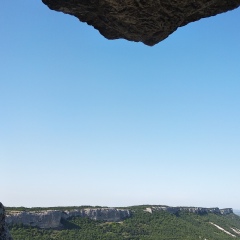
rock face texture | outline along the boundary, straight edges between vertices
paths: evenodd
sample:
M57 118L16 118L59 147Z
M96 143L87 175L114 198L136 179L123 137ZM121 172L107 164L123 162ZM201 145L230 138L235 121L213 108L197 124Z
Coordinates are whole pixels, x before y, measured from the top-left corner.
M165 0L67 0L43 0L41 1L51 9L75 16L81 21L93 26L104 36L109 39L116 39L123 38L131 41L142 42L147 45L151 46L165 39L178 28L192 22L237 8L240 4L240 0L171 0L173 1Z
M79 216L82 217L87 217L94 220L101 220L111 222L118 222L122 220L131 216L131 212L128 210L119 209L111 208L99 208L95 209L87 208L89 209L84 209L65 211L63 213L63 218L67 219L67 218Z
M61 227L61 223L60 223L62 215L62 211L46 210L48 211L32 212L24 212L26 211L19 212L11 212L11 214L7 214L6 218L6 222L8 225L17 224L22 224L28 226L32 226L42 228L57 228Z
M233 209L231 208L227 208L223 209L220 209L221 214L224 215L225 215L233 213Z
M5 214L5 210L1 202L0 205L0 240L12 240L12 237L11 237L7 227L6 224L5 219L6 215Z
M166 211L170 213L175 214L182 211L187 212L199 214L206 214L211 213L225 215L233 213L233 209L231 208L222 209L216 208L211 208L193 207L178 207L160 206L153 206L155 207L146 208L146 211L152 213L155 211Z
M10 212L6 217L6 223L9 225L18 224L22 224L28 226L32 226L41 228L45 229L46 228L58 228L62 227L61 220L64 219L68 219L72 217L87 217L94 220L102 220L110 222L117 222L125 219L126 218L131 216L131 211L123 209L107 208L88 208L86 209L78 209L62 211L58 210L35 211L29 212L24 211L18 212Z

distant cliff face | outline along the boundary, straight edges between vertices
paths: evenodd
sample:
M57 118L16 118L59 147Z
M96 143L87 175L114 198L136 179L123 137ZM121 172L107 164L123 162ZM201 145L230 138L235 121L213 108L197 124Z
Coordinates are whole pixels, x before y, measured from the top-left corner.
M219 214L225 215L233 213L233 209L231 208L222 209L216 208L211 208L193 207L178 207L160 206L156 206L147 208L146 207L146 211L152 213L155 211L166 211L170 213L175 214L179 212L186 212L200 214L206 214L210 213Z
M48 211L30 212L24 212L26 211L18 212L12 212L6 216L6 223L10 225L15 224L20 224L42 228L59 228L61 225L60 220L61 222L62 213L61 211L47 210Z
M85 209L84 209L65 211L63 213L63 218L67 219L68 218L78 216L83 217L87 217L94 220L101 220L111 222L117 222L122 220L128 217L130 217L131 213L129 210L120 209L112 208L97 208L95 209L89 208Z
M97 29L104 36L109 39L116 39L123 38L132 41L141 42L151 46L161 41L166 38L178 28L192 22L237 8L240 4L240 0L194 0L178 0L173 1L165 0L103 0L83 0L79 1L73 0L42 0L50 9L76 16L80 21L85 22Z
M5 214L5 210L3 205L2 204L1 202L0 204L0 240L12 240L12 236L11 238L10 234L6 225L5 218L6 217Z
M224 215L225 215L233 213L233 209L231 208L227 208L223 209L220 209L221 214Z
M234 210L234 213L239 216L240 216L240 210Z
M88 208L86 209L78 209L62 211L56 210L37 211L31 212L21 211L23 212L11 212L7 215L6 220L7 224L11 225L14 224L20 224L42 228L61 228L61 219L68 219L72 217L87 217L94 220L102 220L110 222L117 222L122 220L128 217L130 217L131 213L129 210L122 209L108 208Z
M67 220L73 217L85 217L89 218L93 220L98 220L110 222L118 222L130 217L132 215L131 211L127 209L107 208L77 208L79 209L67 210L62 211L60 210L52 210L30 211L13 211L9 212L6 216L6 223L9 225L18 224L22 224L28 226L32 226L42 228L62 228L61 220L63 219ZM182 211L187 212L199 214L205 214L212 213L221 215L225 215L233 213L233 209L229 208L224 209L214 208L190 207L180 207L158 206L152 206L144 210L151 213L158 211L166 211L170 213L175 214Z

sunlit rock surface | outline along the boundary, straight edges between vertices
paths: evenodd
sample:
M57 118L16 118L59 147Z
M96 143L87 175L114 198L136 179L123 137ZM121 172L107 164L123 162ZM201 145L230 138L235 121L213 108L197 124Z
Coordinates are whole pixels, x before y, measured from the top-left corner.
M28 211L12 212L7 214L6 221L8 225L17 224L22 224L28 226L32 226L42 228L57 228L61 227L61 223L60 223L62 215L62 211L52 210L45 210L47 211L42 211L26 212Z
M98 208L94 209L88 208L87 209L83 209L66 211L63 212L63 218L67 219L68 218L78 216L83 217L87 217L94 220L101 220L111 222L118 222L126 218L130 217L131 213L129 210L112 208Z
M233 213L233 209L231 208L220 209L216 207L217 208L211 208L193 207L178 207L160 206L154 206L146 208L146 211L152 213L155 211L166 211L170 213L175 214L179 212L186 212L200 214L206 214L211 213L225 215Z
M105 37L109 39L116 39L123 38L131 41L142 42L147 45L151 46L163 40L180 27L192 22L237 8L240 4L240 0L171 0L173 1L165 0L66 0L43 0L41 1L51 9L75 16L81 21L93 26Z
M6 215L5 214L5 210L3 205L2 204L1 202L0 204L0 240L12 240L12 238L8 230L5 220Z
M8 211L6 215L6 222L8 225L21 224L28 226L38 227L43 229L50 228L56 229L62 227L61 220L67 220L76 217L89 218L93 220L97 220L109 222L118 222L122 221L127 218L131 217L134 210L113 208L101 207L96 208L79 208L68 210L51 210L29 211ZM157 211L165 211L174 214L181 212L186 212L198 214L206 214L210 213L222 215L225 215L233 213L233 209L231 208L220 209L216 207L216 208L189 207L181 207L159 206L150 206L144 211L148 212L153 213Z
M94 220L101 220L109 222L118 222L123 220L131 216L131 212L125 209L107 208L87 208L85 209L77 209L61 211L59 210L32 211L21 211L17 212L12 211L8 213L6 217L6 221L8 225L18 224L22 224L28 226L32 226L42 228L62 228L61 219L68 219L72 217L87 217Z

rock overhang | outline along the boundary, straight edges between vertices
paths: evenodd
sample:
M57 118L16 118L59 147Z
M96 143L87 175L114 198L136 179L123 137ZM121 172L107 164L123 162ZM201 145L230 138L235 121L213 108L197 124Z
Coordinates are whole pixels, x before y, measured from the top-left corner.
M6 220L5 221L6 217L6 214L5 209L2 203L0 201L0 240L13 240L11 236L7 227Z
M76 17L81 21L93 26L96 29L105 37L108 39L118 39L122 38L130 41L141 42L147 45L152 46L167 38L172 33L177 30L178 27L182 27L191 22L197 21L203 18L209 17L232 10L240 6L240 0L175 0L171 1L167 0L67 0L42 0L50 9L72 15Z

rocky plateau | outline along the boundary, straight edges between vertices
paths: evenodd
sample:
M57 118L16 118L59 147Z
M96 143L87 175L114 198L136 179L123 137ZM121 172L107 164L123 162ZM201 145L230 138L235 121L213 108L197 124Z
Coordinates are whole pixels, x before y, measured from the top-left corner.
M72 217L87 217L94 220L100 220L110 222L118 222L123 220L131 216L131 212L127 209L105 208L88 208L84 209L77 209L61 211L59 210L32 211L11 211L7 213L6 218L6 222L8 225L21 224L28 226L32 226L42 228L61 228L62 226L61 222L64 218L66 220Z
M211 208L193 207L178 207L160 206L155 206L147 208L146 207L146 211L152 213L156 211L166 211L170 213L175 214L179 212L186 212L200 214L206 214L211 213L225 215L233 213L233 209L231 208L220 209L216 207L217 208Z
M93 220L97 220L109 222L119 222L123 220L132 216L134 210L125 209L109 208L78 208L70 210L51 210L29 211L8 211L6 215L6 223L9 225L22 224L28 226L38 227L44 229L51 228L56 229L62 227L62 221L67 220L73 217L83 217L89 218ZM152 213L159 211L166 211L172 214L176 214L179 212L186 212L198 214L206 214L210 213L222 215L225 215L233 213L232 208L227 208L223 209L215 208L189 207L180 207L158 206L150 206L144 211Z

